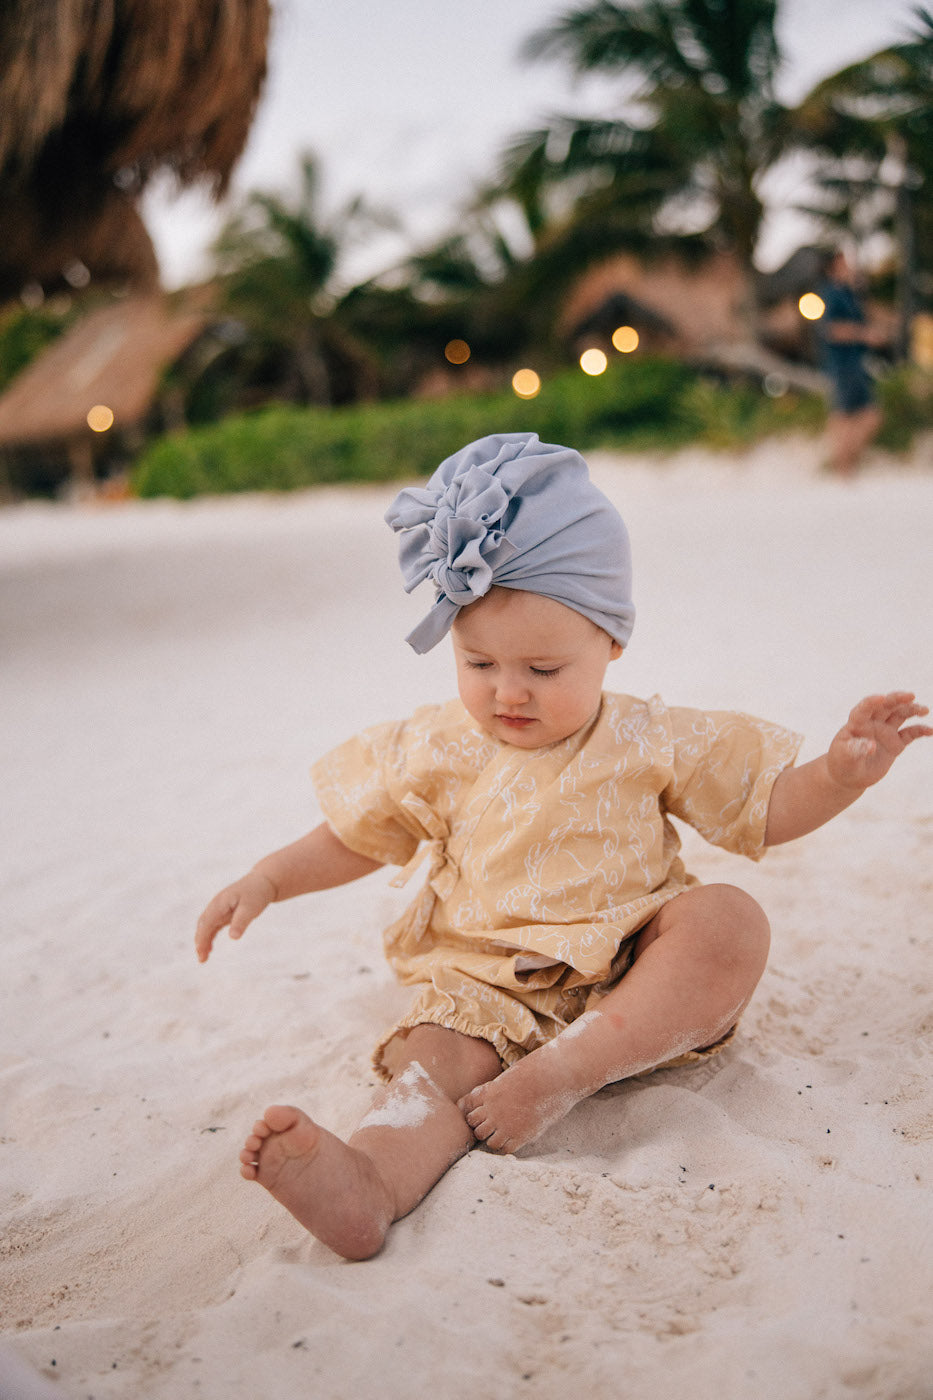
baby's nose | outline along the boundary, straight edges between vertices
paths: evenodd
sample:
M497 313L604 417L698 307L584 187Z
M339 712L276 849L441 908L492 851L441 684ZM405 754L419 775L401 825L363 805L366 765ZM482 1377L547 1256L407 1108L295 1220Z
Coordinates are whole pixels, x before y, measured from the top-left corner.
M511 705L519 705L527 702L530 697L530 692L527 683L519 676L500 673L496 690L496 697L499 702Z

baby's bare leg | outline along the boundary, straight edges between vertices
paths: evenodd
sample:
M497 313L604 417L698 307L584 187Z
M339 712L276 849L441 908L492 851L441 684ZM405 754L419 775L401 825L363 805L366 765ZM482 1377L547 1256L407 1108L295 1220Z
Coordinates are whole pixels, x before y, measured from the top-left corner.
M390 1224L413 1209L449 1167L475 1143L473 1135L456 1103L465 1092L499 1072L499 1058L490 1044L435 1026L418 1026L398 1045L393 1080L378 1095L362 1123L346 1144L319 1126L297 1108L279 1105L268 1108L247 1138L240 1156L242 1176L265 1186L313 1235L348 1259L367 1259L381 1248Z
M497 1151L512 1152L535 1139L579 1102L606 1084L652 1068L687 1051L711 1045L731 1028L751 997L765 967L769 943L768 920L753 899L729 885L692 888L667 903L642 931L636 946L636 961L624 977L597 1005L550 1042L513 1065L498 1078L467 1093L459 1104L478 1139Z

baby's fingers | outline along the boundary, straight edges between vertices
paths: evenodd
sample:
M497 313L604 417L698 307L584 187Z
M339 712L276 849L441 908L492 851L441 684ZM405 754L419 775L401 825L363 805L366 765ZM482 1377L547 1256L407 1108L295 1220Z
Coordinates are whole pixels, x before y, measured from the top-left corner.
M268 877L257 872L252 873L224 889L208 904L198 923L195 940L198 957L202 962L207 959L214 939L219 931L228 924L231 939L239 939L250 924L277 895L276 887Z
M878 723L888 723L898 711L903 711L906 718L916 697L910 692L892 692L887 694L877 694L868 696L861 700L852 710L849 717L849 723L855 729Z
M211 901L200 916L196 929L195 946L199 961L206 961L216 936L229 923L231 936L239 938L250 920L249 916L244 919L239 908L240 902L235 894L224 891Z
M229 935L231 939L240 939L249 925L262 911L268 901L252 899L247 894L241 894L237 900L231 917L229 921Z
M928 707L916 701L914 694L910 692L894 692L884 695L875 695L867 697L858 703L850 713L847 727L852 735L857 736L876 734L881 738L883 731L898 732L901 738L908 732L900 728L910 718L925 716L929 713ZM910 738L920 737L925 731L925 726L919 726L910 732Z
M920 738L927 737L933 737L933 727L926 725L912 725L899 729L898 737L905 746ZM928 713L925 707L919 709L914 713L923 714Z
M914 696L910 695L887 697L892 701L887 714L887 723L899 727L909 718L923 716L929 713L928 707L916 701Z
M887 698L891 703L884 714L879 716L878 722L884 725L891 736L896 735L896 740L905 745L918 738L927 736L930 732L929 726L917 725L909 726L906 722L911 719L926 716L929 712L928 707L915 701L913 695L899 694Z

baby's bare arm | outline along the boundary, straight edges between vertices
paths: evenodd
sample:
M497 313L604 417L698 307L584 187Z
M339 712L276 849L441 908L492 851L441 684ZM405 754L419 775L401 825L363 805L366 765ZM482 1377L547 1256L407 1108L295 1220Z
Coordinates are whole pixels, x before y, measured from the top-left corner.
M297 841L265 857L246 875L221 891L211 900L201 915L196 929L195 942L198 961L206 961L217 933L229 924L231 938L239 939L247 927L270 903L329 888L354 880L378 868L380 863L354 852L343 843L326 824L322 824Z
M765 841L767 845L781 844L817 829L854 802L867 787L876 783L887 773L896 758L914 739L933 736L933 729L925 725L905 725L909 718L927 715L927 707L916 703L912 692L896 692L868 697L853 708L846 724L834 738L826 754L802 766L783 771L774 785L769 806Z

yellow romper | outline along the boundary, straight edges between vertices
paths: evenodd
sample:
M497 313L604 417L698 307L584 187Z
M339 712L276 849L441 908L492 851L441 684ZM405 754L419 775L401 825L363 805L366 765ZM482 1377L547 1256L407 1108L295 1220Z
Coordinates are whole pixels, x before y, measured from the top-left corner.
M429 861L426 884L411 906L384 934L386 955L401 982L421 987L411 1012L381 1039L373 1061L386 1076L383 1052L395 1035L421 1023L435 1023L491 1042L506 1066L554 1037L606 992L629 967L636 934L665 903L698 881L684 870L671 814L688 822L712 843L758 860L762 854L771 785L796 756L801 738L780 727L742 714L666 707L658 696L646 701L606 692L596 719L574 735L547 748L524 750L496 740L475 724L459 700L421 707L406 721L376 725L332 751L313 767L313 779L325 819L347 847L381 862L404 866L397 883L404 883L425 853Z

